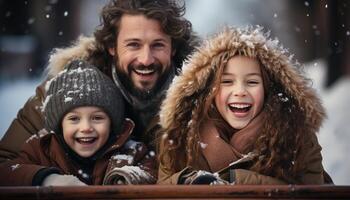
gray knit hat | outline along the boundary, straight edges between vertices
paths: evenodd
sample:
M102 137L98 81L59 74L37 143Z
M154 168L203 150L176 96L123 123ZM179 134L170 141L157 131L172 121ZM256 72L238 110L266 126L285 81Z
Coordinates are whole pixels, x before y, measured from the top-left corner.
M65 114L77 107L84 106L94 106L102 108L107 113L111 120L112 124L112 128L111 133L118 134L121 128L124 117L124 103L123 98L119 90L110 78L103 74L100 70L83 60L74 60L64 67L66 68L47 83L46 88L47 96L44 103L43 108L45 119L45 123L47 131L53 131L56 133L60 133L62 120Z

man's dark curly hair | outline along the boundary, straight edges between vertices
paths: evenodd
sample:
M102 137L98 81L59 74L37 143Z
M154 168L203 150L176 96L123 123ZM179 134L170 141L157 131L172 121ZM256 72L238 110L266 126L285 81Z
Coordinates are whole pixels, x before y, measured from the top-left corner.
M198 43L197 37L193 36L192 26L190 22L183 17L185 10L185 4L180 5L177 1L173 0L111 0L103 9L101 15L101 24L96 30L94 34L98 48L104 51L105 56L109 59L108 63L110 64L112 57L105 54L108 53L108 49L115 46L119 28L120 21L123 14L137 15L140 14L144 15L148 18L158 20L164 32L172 38L172 49L176 51L173 60L173 62L176 68L181 68L184 59L194 50L194 46ZM98 57L98 55L92 55L94 58Z

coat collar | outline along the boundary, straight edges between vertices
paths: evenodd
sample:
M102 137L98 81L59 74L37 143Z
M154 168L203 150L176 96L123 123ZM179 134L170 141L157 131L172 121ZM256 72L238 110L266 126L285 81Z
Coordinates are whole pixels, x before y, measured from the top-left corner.
M208 122L204 124L200 131L200 142L201 150L209 165L212 172L216 172L228 166L232 163L237 161L249 154L251 150L251 146L256 139L262 126L263 117L264 113L260 113L257 117L252 120L246 127L238 131L233 134L229 141L225 141L220 134L213 123L208 121Z

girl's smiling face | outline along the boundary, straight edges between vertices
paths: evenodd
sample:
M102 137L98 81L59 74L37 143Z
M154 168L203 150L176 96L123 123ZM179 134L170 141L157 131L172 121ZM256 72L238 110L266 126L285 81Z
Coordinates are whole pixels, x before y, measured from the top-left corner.
M221 78L220 88L215 98L215 104L222 117L235 129L241 129L247 126L252 119L261 111L264 101L264 88L260 65L257 59L244 56L234 56L228 61Z

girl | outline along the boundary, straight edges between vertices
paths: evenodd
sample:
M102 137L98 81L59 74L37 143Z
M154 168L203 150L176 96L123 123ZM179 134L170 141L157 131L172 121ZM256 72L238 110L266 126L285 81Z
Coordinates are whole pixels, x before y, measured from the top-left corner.
M277 40L271 40L261 27L248 27L243 29L227 28L211 38L190 58L181 75L175 78L162 105L160 113L160 123L162 127L162 133L159 152L160 160L158 183L163 184L211 184L217 181L221 183L252 184L324 184L324 172L322 164L321 148L315 134L318 130L325 116L324 109L315 93L309 86L307 80L303 77L287 54L286 50L279 46Z

